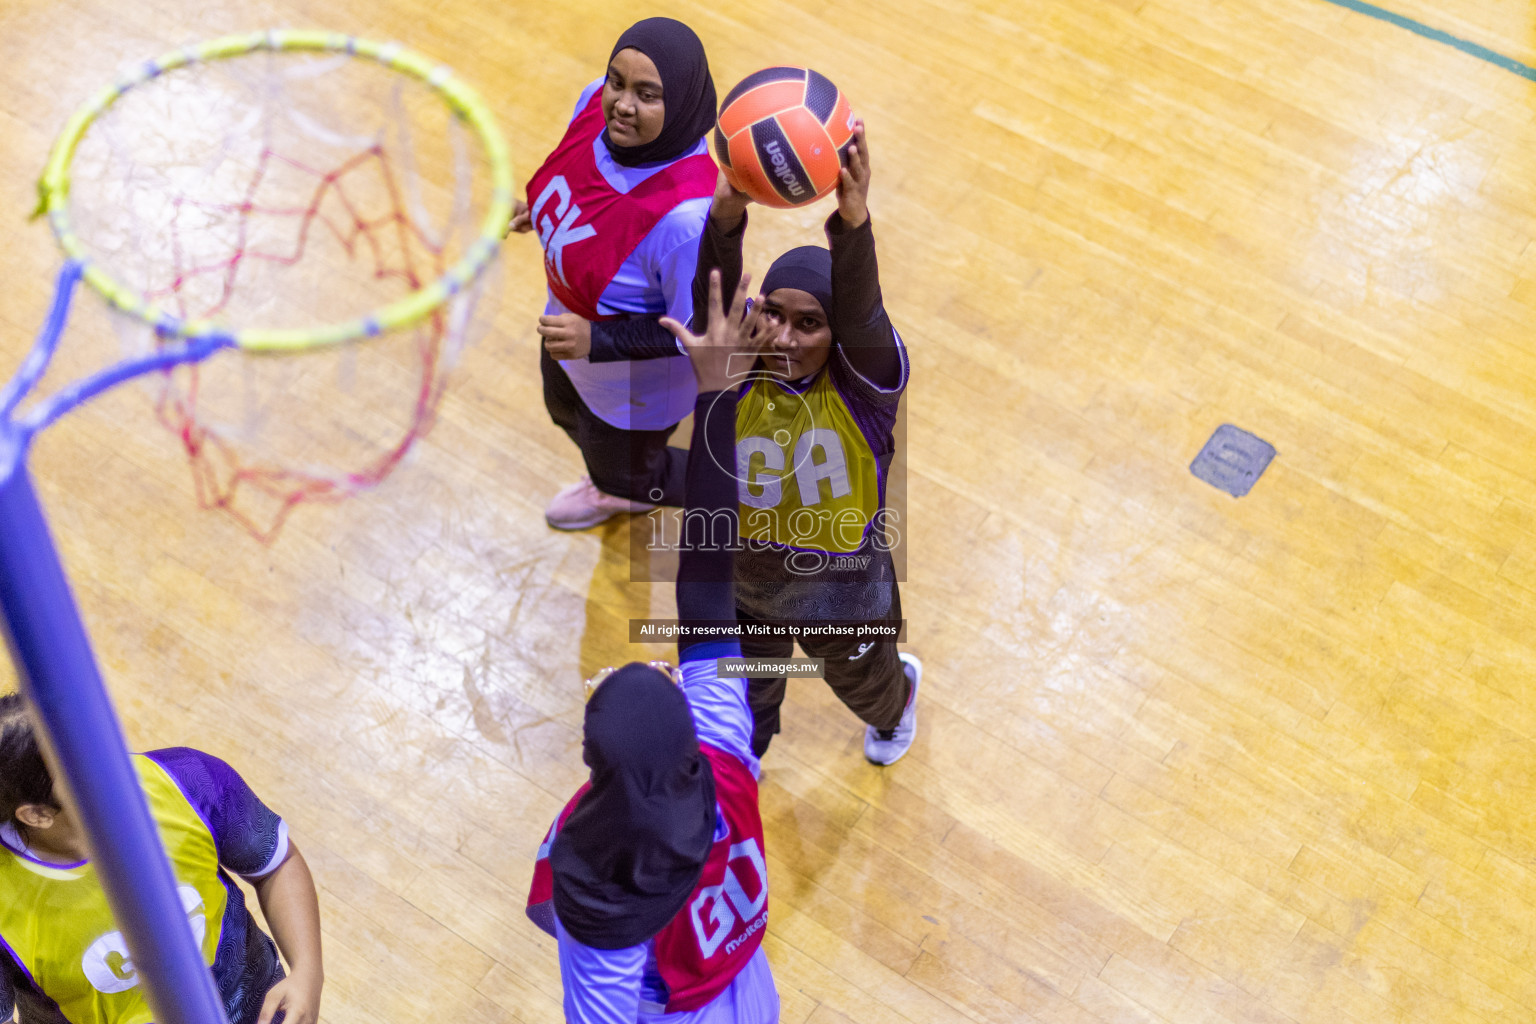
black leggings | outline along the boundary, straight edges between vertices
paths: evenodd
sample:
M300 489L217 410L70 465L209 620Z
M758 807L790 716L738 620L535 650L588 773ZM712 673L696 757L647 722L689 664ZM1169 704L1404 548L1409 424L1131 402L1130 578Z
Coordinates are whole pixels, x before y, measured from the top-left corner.
M545 404L553 422L562 428L581 451L590 477L597 489L611 495L659 505L682 506L684 502L687 451L667 444L677 425L661 430L625 430L609 424L591 411L562 367L541 347L540 363Z
M824 679L843 703L862 721L879 729L894 729L899 723L910 695L910 686L899 658L896 640L861 641L834 636L802 638L800 645L807 657L825 659ZM749 701L754 719L753 752L760 757L767 750L774 734L780 732L780 709L787 692L787 679L781 678L749 679ZM743 657L751 659L787 659L792 655L794 640L743 636L741 643ZM892 580L891 606L882 623L897 624L902 620L898 585ZM761 622L737 608L737 617L741 623Z

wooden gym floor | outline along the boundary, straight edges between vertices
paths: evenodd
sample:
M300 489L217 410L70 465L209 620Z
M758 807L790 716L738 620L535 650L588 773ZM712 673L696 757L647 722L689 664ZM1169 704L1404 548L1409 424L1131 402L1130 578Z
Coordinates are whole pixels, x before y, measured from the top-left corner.
M44 315L59 257L44 226L25 222L49 142L74 106L119 66L202 37L272 25L322 27L405 41L452 64L486 93L510 136L521 182L558 138L577 91L600 72L613 38L634 18L668 12L701 32L720 88L767 63L805 63L831 74L869 122L885 295L914 359L907 409L909 641L928 664L915 751L885 771L859 757L857 725L817 682L796 689L763 781L773 899L767 947L791 1024L898 1022L1520 1022L1536 1014L1536 411L1536 83L1510 69L1328 0L934 0L620 4L377 0L6 0L0 11L0 362L8 376ZM560 1019L556 953L521 913L534 848L581 774L581 678L645 650L624 645L626 619L669 610L668 587L629 583L622 527L568 536L545 529L543 503L579 472L577 453L542 412L532 327L543 285L532 240L507 243L495 328L463 358L436 432L378 492L336 509L302 509L270 549L194 505L184 459L135 387L104 397L39 440L32 464L133 745L194 744L225 756L289 819L323 889L329 1022L546 1022ZM1528 65L1536 64L1536 14L1521 0L1390 0L1391 11ZM1280 454L1250 495L1237 501L1190 476L1188 462L1224 421L1271 441ZM813 237L824 208L755 220L752 261ZM95 297L81 296L72 338L109 331Z

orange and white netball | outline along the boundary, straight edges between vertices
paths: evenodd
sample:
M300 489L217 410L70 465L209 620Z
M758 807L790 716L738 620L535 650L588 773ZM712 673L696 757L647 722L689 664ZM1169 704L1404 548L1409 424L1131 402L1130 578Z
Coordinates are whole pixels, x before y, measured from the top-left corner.
M720 108L714 141L717 157L730 183L767 207L786 208L802 206L825 196L836 186L847 146L852 142L855 118L847 99L831 80L809 68L772 66L749 75L730 91Z

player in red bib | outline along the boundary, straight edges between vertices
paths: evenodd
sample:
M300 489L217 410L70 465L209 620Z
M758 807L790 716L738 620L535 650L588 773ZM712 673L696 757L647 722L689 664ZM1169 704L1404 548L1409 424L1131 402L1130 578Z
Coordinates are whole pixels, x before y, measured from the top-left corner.
M734 623L732 530L715 548L681 551L676 598L685 637L679 644L680 668L633 663L595 680L584 723L583 755L592 775L559 814L539 852L528 907L529 917L558 939L566 1019L573 1024L775 1024L780 1004L761 943L768 917L768 880L757 794L758 759L751 753L752 721L744 679L719 676L717 659L741 656L737 640L695 639L704 624ZM673 320L666 321L688 349L697 373L698 392L686 490L688 514L734 523L737 498L730 467L734 460L736 402L726 364L731 351L743 351L757 315L743 316L747 284L738 287L729 317L722 314L718 276L711 293L709 328L704 338L689 335Z
M546 520L557 529L584 529L620 513L682 503L686 453L667 444L678 423L691 411L696 390L688 359L658 318L689 320L694 263L717 172L704 140L714 121L715 93L702 43L686 25L668 18L651 18L633 25L616 42L604 77L583 90L565 137L529 181L526 203L519 202L509 230L536 233L543 248L549 296L538 330L543 339L541 366L547 411L581 449L589 475L559 493L546 508Z

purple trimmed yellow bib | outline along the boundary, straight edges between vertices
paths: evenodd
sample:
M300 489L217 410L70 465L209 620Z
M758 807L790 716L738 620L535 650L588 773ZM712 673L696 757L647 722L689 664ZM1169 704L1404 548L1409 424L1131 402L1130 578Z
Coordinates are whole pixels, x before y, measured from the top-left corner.
M64 1015L75 1024L149 1024L152 1018L132 957L113 917L91 862L68 866L45 864L0 845L0 935L39 989L56 1002ZM219 864L213 836L166 770L146 756L135 755L132 759L177 880L177 890L206 962L212 965L218 948L227 895L218 874Z
M737 400L737 464L742 540L840 555L857 551L881 504L879 466L870 445L828 372L821 372L802 395L768 379L758 378Z

